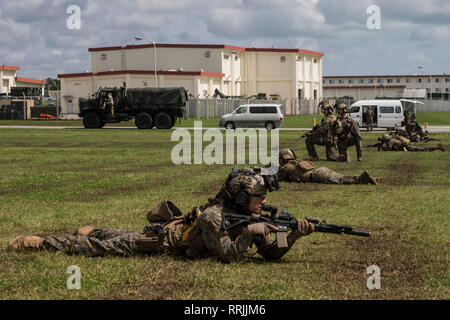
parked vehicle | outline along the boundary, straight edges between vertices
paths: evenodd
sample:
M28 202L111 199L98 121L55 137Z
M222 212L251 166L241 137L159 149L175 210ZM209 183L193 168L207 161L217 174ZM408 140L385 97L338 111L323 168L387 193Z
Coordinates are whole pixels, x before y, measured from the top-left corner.
M264 127L267 129L272 129L282 127L284 117L281 111L281 104L247 104L239 107L231 113L223 115L220 120L219 126L228 129L234 129L240 127Z
M155 126L159 129L167 129L172 128L178 118L184 118L185 112L184 108L188 99L186 91L183 87L171 88L122 88L100 88L93 97L88 99L82 98L79 99L80 112L79 116L83 118L83 123L85 128L101 128L107 123L114 123L122 121L128 121L134 118L136 127L140 129L150 129ZM112 113L106 102L108 94L112 96L114 113Z
M366 116L368 108L371 107L374 113L373 122L373 127L385 128L392 129L396 127L400 127L404 125L404 111L415 112L415 104L420 102L403 99L397 100L360 100L352 104L350 108L350 117L356 121L360 127L367 127L367 116Z

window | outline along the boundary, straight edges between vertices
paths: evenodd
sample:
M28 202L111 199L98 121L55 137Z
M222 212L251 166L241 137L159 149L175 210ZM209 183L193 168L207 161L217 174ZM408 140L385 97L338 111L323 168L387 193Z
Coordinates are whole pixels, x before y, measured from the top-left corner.
M380 107L380 113L394 113L394 107Z
M358 82L359 84L363 84L364 83L364 79L359 79Z
M428 94L429 93L431 92L431 89L429 88L426 89Z
M209 51L205 51L204 56L208 58L210 57L211 52Z
M408 78L404 81L406 81L406 83L411 83L412 81L412 80Z
M255 114L260 114L269 113L276 114L277 112L277 108L275 107L270 107L258 106L256 107L250 107L250 113Z
M436 78L435 81L436 83L440 83L441 81L441 79L440 78Z
M428 77L426 80L427 83L430 83L431 81L430 77L429 79Z
M335 82L335 80L329 80L329 84L334 84Z
M319 60L315 59L313 61L314 63L318 63L316 62Z
M242 107L236 110L236 114L246 113L247 111L247 107Z
M377 83L383 83L384 82L383 79L379 79L378 78Z
M446 92L450 92L450 88L446 88Z
M101 60L106 60L107 58L107 54L105 53L104 52L101 56Z
M417 81L417 83L422 83L422 79L420 78L418 78Z
M395 106L395 113L401 113L401 107L397 106L396 108Z
M360 111L360 107L351 107L349 111L349 113L358 113Z
M437 93L441 93L441 88L436 88L435 91Z
M394 82L393 79L387 79L387 83L393 83Z
M228 55L224 55L224 60L228 60L229 58L229 56Z
M354 83L354 80L353 79L349 79L348 82L348 83L352 83L350 84Z
M448 83L450 83L450 78L445 78L445 82Z
M401 83L401 79L396 79L396 81L397 83Z
M339 82L339 84L344 84L344 80L340 79Z
M374 79L368 79L368 83L374 83Z
M281 56L280 58L280 62L282 62L282 63L286 61L286 56Z

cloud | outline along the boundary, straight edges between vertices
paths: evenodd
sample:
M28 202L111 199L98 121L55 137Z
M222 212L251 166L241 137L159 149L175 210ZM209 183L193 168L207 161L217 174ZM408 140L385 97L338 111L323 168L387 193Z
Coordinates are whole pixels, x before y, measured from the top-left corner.
M58 73L82 72L90 67L90 55L87 48L135 43L134 36L141 36L152 41L171 43L213 43L260 47L299 48L324 52L324 74L409 73L416 71L418 63L434 73L449 72L450 61L447 53L450 49L450 2L446 0L282 0L137 0L133 1L113 0L108 1L92 0L23 0L0 3L0 63L21 66L20 75L29 77L54 76ZM366 8L374 3L381 8L382 30L368 30L366 24L368 16ZM81 10L81 30L69 30L66 26L67 6L77 4Z

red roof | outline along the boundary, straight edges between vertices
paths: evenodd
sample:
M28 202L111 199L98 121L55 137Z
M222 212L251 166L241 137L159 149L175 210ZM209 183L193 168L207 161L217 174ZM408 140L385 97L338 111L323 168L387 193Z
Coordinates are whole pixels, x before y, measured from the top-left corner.
M246 49L242 47L226 45L214 44L168 44L156 43L156 48L200 48L223 49L228 49L241 51L245 51ZM117 50L126 49L133 49L152 48L154 47L153 42L152 44L134 45L128 45L124 47L118 46L104 47L92 48L88 48L88 52L101 51Z
M147 74L154 75L155 71L153 70L120 70L116 71L107 71L95 73L95 74L91 72L87 73L60 74L58 74L58 78L70 78L74 77L93 76L109 75L122 74ZM208 72L200 71L164 71L160 70L155 72L160 75L192 75L218 77L222 77L226 75L223 73Z
M28 83L39 84L43 85L46 84L46 80L41 80L29 78L20 77L16 77L16 82L24 82Z
M320 56L324 56L324 53L320 52L311 51L300 49L288 49L266 48L246 48L237 46L233 46L220 44L168 44L156 43L156 48L200 48L223 49L227 49L241 51L271 52L296 52ZM89 52L128 49L154 48L154 44L132 45L128 45L124 47L118 46L105 47L91 48L88 49Z
M281 49L275 48L247 48L244 50L251 52L287 52L287 53L291 52L298 53L302 53L319 56L324 56L324 53L320 52L306 50L300 49L279 48Z
M12 71L16 71L20 70L20 67L18 66L13 66L1 65L1 69L4 70Z

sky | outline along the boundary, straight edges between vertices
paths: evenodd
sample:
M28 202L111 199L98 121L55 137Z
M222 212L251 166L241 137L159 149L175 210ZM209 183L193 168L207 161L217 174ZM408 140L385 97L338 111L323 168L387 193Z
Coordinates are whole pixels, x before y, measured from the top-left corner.
M377 75L450 74L450 0L444 0L217 0L81 0L32 0L14 1L0 0L0 64L20 66L17 76L44 79L48 77L56 78L58 74L90 71L90 55L87 48L133 44L142 44L153 41L160 43L210 44L223 44L247 47L301 48L301 49L324 52L323 76L350 75ZM143 41L134 40L136 36L147 39Z

